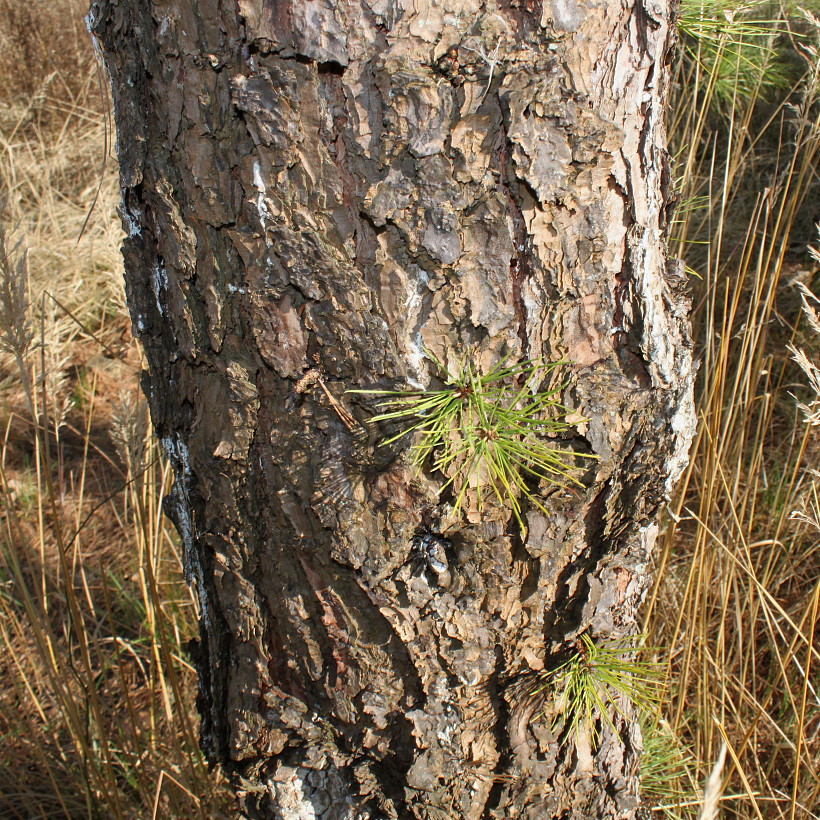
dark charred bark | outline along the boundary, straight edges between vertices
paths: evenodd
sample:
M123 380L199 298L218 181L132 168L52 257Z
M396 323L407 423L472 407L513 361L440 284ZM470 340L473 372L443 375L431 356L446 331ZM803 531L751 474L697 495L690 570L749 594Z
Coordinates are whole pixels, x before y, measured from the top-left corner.
M203 612L198 650L203 749L233 775L249 818L633 818L637 807L640 732L622 716L591 748L537 714L549 705L531 698L532 682L584 630L598 640L632 633L647 585L658 512L684 464L693 428L691 352L679 273L666 257L663 225L669 197L662 117L671 34L667 0L617 3L589 0L95 0L89 20L111 76L118 132L127 288L134 329L146 352L145 386L154 423L177 476L167 507L177 526ZM566 359L564 402L579 412L573 445L598 456L579 491L541 490L550 515L528 508L526 538L502 505L451 515L437 474L414 475L403 454L408 442L382 449L362 431L375 403L346 389L428 384L434 375L422 348L451 364L468 354L483 371L506 358ZM445 571L433 571L418 552L418 535L443 531Z

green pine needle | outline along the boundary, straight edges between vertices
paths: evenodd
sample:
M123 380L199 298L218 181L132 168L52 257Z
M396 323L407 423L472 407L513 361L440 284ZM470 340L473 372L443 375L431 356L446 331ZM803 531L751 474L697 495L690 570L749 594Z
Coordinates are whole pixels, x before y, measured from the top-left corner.
M699 814L696 796L697 782L693 758L684 749L667 722L655 716L650 717L645 714L640 722L643 739L643 752L641 758L641 794L644 801L659 817L668 820L694 820Z
M781 20L755 17L755 11L765 7L764 3L744 0L682 0L677 23L685 56L699 65L704 76L712 85L715 100L730 104L734 95L746 100L765 96L767 91L789 86L788 73L775 48L776 37L787 30Z
M521 529L525 531L521 502L522 497L546 513L546 509L530 487L542 481L557 486L581 485L575 475L575 459L595 457L554 447L549 441L572 427L564 419L572 412L557 400L561 387L542 393L533 392L547 374L567 362L547 364L540 360L527 360L511 365L500 364L484 375L477 373L470 361L463 362L456 373L451 373L432 353L424 352L438 370L445 386L439 390L388 391L380 390L354 390L349 392L386 397L379 405L384 411L372 417L371 422L398 422L403 429L382 442L385 446L413 433L415 439L410 449L410 462L418 469L429 463L431 470L448 476L441 490L452 486L455 497L454 510L460 508L470 487L477 493L477 504L479 511L490 496L500 505L508 505Z
M577 641L576 652L565 662L555 669L542 675L536 692L553 691L558 707L554 727L562 720L568 724L571 733L583 732L593 742L597 740L599 720L614 728L613 714L623 714L619 700L625 697L640 713L650 712L658 702L662 689L662 670L657 665L640 660L636 656L643 648L632 643L632 639L619 639L597 644L584 632Z

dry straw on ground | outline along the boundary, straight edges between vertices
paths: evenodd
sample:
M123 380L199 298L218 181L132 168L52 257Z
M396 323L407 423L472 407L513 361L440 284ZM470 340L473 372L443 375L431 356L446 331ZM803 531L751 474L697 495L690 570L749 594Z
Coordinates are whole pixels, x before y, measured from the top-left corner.
M146 411L138 390L139 353L131 340L122 295L115 163L102 80L87 38L80 2L22 4L5 0L0 10L0 70L0 195L6 254L0 253L0 382L2 437L0 441L0 818L227 818L230 802L224 784L205 767L198 751L194 710L195 681L185 648L196 632L195 602L182 580L176 538L158 508L169 478L148 432Z

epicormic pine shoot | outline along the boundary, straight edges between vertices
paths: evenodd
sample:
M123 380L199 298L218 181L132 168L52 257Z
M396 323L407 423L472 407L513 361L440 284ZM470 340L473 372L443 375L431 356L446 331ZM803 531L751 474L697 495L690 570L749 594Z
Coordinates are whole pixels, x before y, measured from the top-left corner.
M572 428L566 419L572 411L560 404L557 397L563 385L544 392L535 392L548 373L567 362L545 363L541 360L526 360L509 366L502 362L486 374L479 374L468 359L453 374L431 353L425 352L438 370L444 386L437 390L354 390L349 392L388 397L378 406L386 411L373 416L369 422L397 422L403 429L381 442L385 446L413 433L415 440L410 449L410 461L418 470L429 462L431 470L448 476L440 491L453 486L455 511L461 507L469 488L475 490L477 507L480 511L488 494L502 505L507 504L524 532L521 498L548 513L534 488L542 481L558 486L581 485L575 475L577 458L595 458L589 455L557 448L553 443L554 438Z
M640 712L650 712L657 703L662 689L662 669L656 665L636 658L642 647L633 644L634 639L615 639L596 644L588 633L582 633L576 642L575 650L569 659L556 668L542 675L536 693L553 692L556 712L553 728L563 721L572 734L581 729L592 743L597 739L599 720L614 728L613 714L624 714L618 699L625 698Z

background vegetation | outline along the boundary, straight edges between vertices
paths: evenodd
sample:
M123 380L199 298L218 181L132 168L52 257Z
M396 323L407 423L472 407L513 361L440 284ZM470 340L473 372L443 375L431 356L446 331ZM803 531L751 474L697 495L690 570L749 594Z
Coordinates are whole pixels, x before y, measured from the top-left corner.
M196 749L195 682L184 645L195 632L195 602L182 581L176 537L159 511L169 473L157 456L136 381L141 357L132 340L121 294L116 180L106 95L82 22L85 0L0 0L0 186L5 230L0 259L0 818L217 818L232 816L225 785L204 767ZM820 322L802 311L803 294L819 291L817 259L807 253L820 215L819 21L801 7L741 6L721 0L689 0L684 4L669 129L680 198L672 251L686 261L694 299L695 334L701 366L698 388L699 431L691 463L663 527L655 587L646 606L647 657L667 668L669 686L645 723L644 791L656 817L811 818L820 816L820 648L815 634L820 600L820 425L812 385L820 388ZM803 370L793 359L788 344L804 351Z
M194 703L196 684L185 646L196 633L195 603L181 576L176 536L160 512L160 500L169 483L168 468L158 460L138 386L140 355L131 335L122 293L117 181L105 81L97 68L84 22L85 1L31 2L0 0L0 194L6 240L0 250L0 667L0 818L215 818L231 816L225 785L204 766L198 751Z

